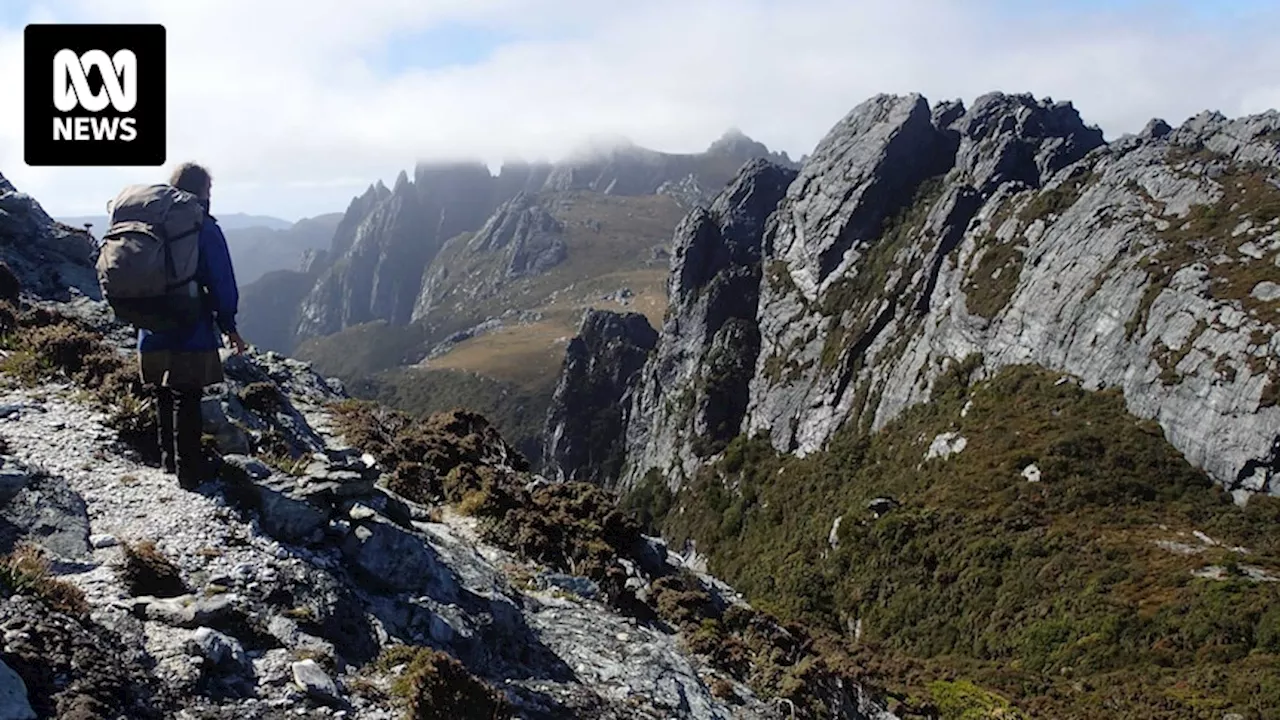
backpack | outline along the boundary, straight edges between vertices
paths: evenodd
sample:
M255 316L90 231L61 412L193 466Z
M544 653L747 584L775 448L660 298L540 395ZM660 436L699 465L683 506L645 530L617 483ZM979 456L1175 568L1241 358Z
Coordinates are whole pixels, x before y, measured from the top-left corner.
M111 203L109 227L103 237L96 268L103 296L119 319L144 330L161 331L193 326L198 322L203 302L201 291L195 278L199 259L198 239L206 211L195 195L167 184L127 186Z

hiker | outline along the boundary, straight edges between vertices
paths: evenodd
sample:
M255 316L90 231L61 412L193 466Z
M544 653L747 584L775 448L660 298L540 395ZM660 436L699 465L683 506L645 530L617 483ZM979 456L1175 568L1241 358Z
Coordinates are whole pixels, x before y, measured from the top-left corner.
M247 349L237 330L238 290L226 240L215 219L209 212L212 180L209 171L195 163L183 163L173 172L168 185L133 186L125 189L112 205L112 226L105 235L98 271L104 294L118 317L139 327L138 349L141 379L155 394L158 416L158 441L164 470L177 476L180 487L191 490L213 477L213 469L203 456L201 403L204 388L224 381L220 350L224 333L237 356Z

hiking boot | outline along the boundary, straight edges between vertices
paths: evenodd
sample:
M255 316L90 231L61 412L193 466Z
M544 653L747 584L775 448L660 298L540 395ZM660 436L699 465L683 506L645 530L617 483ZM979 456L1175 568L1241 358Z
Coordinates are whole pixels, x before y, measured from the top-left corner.
M186 490L193 490L216 477L213 465L209 461L202 458L201 461L190 466L179 465L177 474L179 487Z
M178 474L178 484L181 489L188 490L194 490L204 483L204 479L199 474L188 472Z

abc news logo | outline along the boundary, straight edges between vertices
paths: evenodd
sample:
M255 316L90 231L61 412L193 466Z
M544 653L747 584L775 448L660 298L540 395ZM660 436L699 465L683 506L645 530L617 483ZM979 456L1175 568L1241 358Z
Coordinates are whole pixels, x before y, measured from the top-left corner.
M110 56L100 50L92 50L81 55L65 48L54 56L54 105L62 113L72 113L78 108L94 113L103 111L109 104L117 113L130 113L137 104L137 62L135 53L123 49ZM82 116L54 117L54 140L113 140L132 141L137 138L135 117L104 117ZM97 69L103 79L102 90L96 93L91 90L87 68Z
M27 165L62 166L117 165L162 165L165 161L165 30L161 25L27 25L24 38L25 80L25 158Z

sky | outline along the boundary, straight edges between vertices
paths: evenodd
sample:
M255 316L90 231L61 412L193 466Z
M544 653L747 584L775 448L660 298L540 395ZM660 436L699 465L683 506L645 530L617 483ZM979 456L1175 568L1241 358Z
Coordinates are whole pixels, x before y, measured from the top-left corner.
M291 219L344 210L351 198L379 178L388 183L419 160L476 157L496 168L506 158L555 160L596 136L624 136L638 144L669 152L699 152L732 126L795 158L807 153L854 106L875 94L921 92L931 101L974 98L989 91L1021 92L1073 102L1087 123L1099 125L1110 139L1139 129L1154 116L1176 124L1208 108L1233 116L1280 108L1280 0L643 0L72 0L0 1L0 172L57 216L97 214L124 184L164 179L171 164L190 159L206 163L214 173L214 212L245 212ZM164 168L35 168L24 165L22 147L22 31L27 22L161 22L168 37L168 163Z

